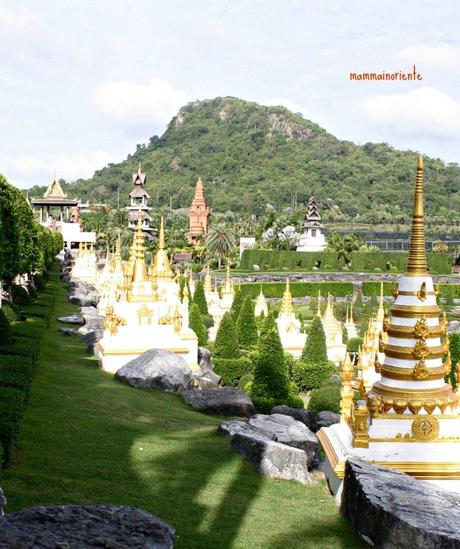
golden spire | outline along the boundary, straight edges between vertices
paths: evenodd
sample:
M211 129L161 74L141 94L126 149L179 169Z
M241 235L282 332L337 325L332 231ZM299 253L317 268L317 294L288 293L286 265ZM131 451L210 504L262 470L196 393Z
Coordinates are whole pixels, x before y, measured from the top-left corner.
M204 292L207 293L211 293L212 291L212 282L210 272L209 264L207 265L206 266L206 271L204 281Z
M144 234L142 230L142 222L143 218L141 209L139 207L138 219L133 241L134 262L132 278L132 282L140 282L148 280L148 278L145 263Z
M425 242L424 204L423 187L423 157L421 154L418 160L416 178L414 200L414 204L412 221L407 272L411 275L418 275L420 276L427 275L427 264Z
M283 296L280 308L280 314L289 314L289 315L293 314L293 309L292 298L290 290L290 285L289 276L286 280L286 287Z
M226 277L225 283L223 291L224 293L229 294L234 293L233 283L232 280L230 272L230 260L227 260L227 264Z
M383 289L383 282L381 282L380 295L379 307L377 313L377 318L376 316L377 321L382 322L383 322L385 314L384 304Z
M151 264L150 271L151 275L159 279L174 279L174 274L170 266L168 255L164 249L165 247L164 224L164 219L162 215L160 223L160 229L158 241L158 249L156 254Z

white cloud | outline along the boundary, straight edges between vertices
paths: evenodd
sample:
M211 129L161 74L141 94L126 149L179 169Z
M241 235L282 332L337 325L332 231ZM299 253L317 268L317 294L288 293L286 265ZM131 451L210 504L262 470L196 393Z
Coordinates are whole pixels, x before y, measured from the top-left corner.
M116 159L107 151L97 150L72 155L38 156L32 156L20 155L16 156L8 155L0 155L0 172L13 184L19 187L29 187L35 185L48 185L55 171L58 178L63 178L70 181L80 178L86 178L92 176L95 170L100 169Z
M116 121L129 125L145 125L164 126L176 114L180 107L186 104L189 100L186 94L165 81L154 77L145 84L124 80L106 82L97 89L94 96L95 101L105 114Z
M460 62L460 48L446 43L436 45L420 44L410 46L398 52L399 57L410 63L419 67L437 69L451 69L458 70Z
M444 139L457 138L460 131L460 105L450 96L434 87L427 86L402 94L381 94L365 99L362 105L369 121L374 125L395 134L418 137L422 139L439 138Z

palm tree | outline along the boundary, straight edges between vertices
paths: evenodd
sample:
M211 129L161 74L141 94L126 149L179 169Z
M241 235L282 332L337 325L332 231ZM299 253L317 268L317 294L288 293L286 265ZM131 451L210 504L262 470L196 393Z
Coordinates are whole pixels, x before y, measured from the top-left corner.
M206 248L210 254L217 258L218 262L218 267L220 270L222 259L228 257L235 246L235 240L233 234L229 232L227 228L223 226L218 226L210 229L206 242Z

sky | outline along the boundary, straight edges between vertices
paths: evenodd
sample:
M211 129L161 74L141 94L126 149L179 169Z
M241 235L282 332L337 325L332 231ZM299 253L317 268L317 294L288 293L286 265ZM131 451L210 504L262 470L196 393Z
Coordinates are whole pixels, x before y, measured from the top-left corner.
M283 105L324 127L337 137L359 143L386 142L397 148L416 150L449 162L460 162L460 1L408 0L196 0L20 0L0 0L0 172L19 188L48 184L54 174L67 180L89 177L110 162L119 162L154 135L161 135L180 107L190 101L228 95L268 105ZM414 64L422 79L415 81L350 81L350 72L412 72Z

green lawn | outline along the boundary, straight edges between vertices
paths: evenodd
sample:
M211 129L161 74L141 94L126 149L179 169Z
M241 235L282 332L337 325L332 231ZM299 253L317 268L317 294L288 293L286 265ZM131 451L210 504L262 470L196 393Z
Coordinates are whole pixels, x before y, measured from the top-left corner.
M8 512L39 504L76 503L115 503L138 506L154 512L177 528L178 548L249 548L282 549L303 547L346 548L363 547L340 515L324 483L306 487L296 482L268 480L261 476L230 449L228 441L216 433L216 427L222 419L195 412L187 407L179 396L133 389L114 381L112 376L101 372L94 358L87 355L84 346L75 338L57 333L59 323L53 320L45 336L38 373L34 381L32 396L23 422L21 452L16 466L4 472L0 482L8 498ZM64 288L60 288L53 318L77 310L66 301Z

